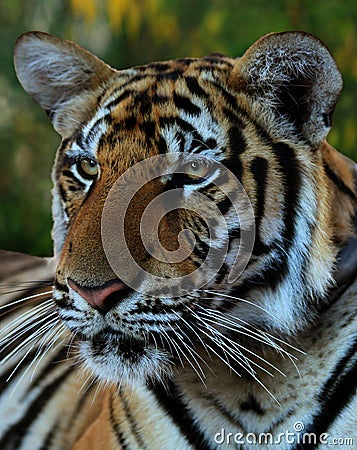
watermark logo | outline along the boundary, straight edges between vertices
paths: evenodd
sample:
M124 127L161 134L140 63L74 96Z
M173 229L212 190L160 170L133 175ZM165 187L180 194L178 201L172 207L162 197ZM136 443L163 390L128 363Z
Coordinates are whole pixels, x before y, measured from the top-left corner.
M293 431L285 430L275 435L269 432L259 433L239 433L228 432L224 427L214 435L214 442L218 445L230 445L234 446L239 445L252 445L256 444L261 445L297 444L302 445L314 445L339 446L354 447L354 440L350 437L333 437L328 433L324 433L318 434L306 431L303 423L299 421L294 423L293 427Z
M103 210L101 227L103 247L109 263L119 279L136 291L158 297L165 297L168 292L174 297L187 294L204 286L217 274L225 261L229 251L230 235L233 229L239 230L239 245L229 266L228 283L234 283L247 265L253 249L255 233L255 225L253 208L243 187L234 174L223 165L212 159L202 156L182 154L178 153L155 156L139 162L126 171L113 185L107 197ZM207 253L201 265L193 270L178 276L170 274L170 270L150 271L136 255L139 247L146 253L145 260L152 259L159 267L179 266L189 259L197 244L199 237L189 226L183 229L178 229L176 248L167 248L162 241L162 224L165 217L174 217L175 213L194 216L195 222L200 221L208 232L209 240ZM215 197L228 206L222 214ZM207 186L210 194L203 194Z

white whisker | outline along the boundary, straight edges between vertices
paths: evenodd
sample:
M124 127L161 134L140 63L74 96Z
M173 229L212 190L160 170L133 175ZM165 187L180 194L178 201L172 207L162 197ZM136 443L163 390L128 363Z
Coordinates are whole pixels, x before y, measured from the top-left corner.
M211 311L213 311L217 313L220 313L225 316L223 317L228 320L228 318L233 320L234 321L238 321L246 325L255 330L255 331L258 335L260 334L264 334L264 336L270 339L271 339L272 344L270 345L274 345L274 341L276 341L291 349L304 355L306 354L304 351L294 346L288 342L278 337L273 335L267 331L263 331L260 329L238 317L235 316L228 312L223 312L216 310L212 310L211 308ZM295 359L299 359L296 356L286 352L284 349L281 349L284 353L289 355ZM203 310L207 311L210 309L205 309Z
M53 345L53 343L50 343L47 348L43 349L43 348L42 344L41 347L37 349L34 359L31 362L26 368L23 372L21 376L15 385L14 388L13 392L17 389L26 375L34 364L35 364L33 371L30 378L30 383L32 383L36 371L40 363L43 359L46 356ZM48 333L49 335L53 332L53 328L52 328L46 332L42 337L42 340L45 336L47 338L46 334ZM54 348L51 349L54 350L64 341L60 341L62 342ZM19 366L20 366L21 362L20 363L14 370L15 372ZM33 350L34 346L33 344L29 350ZM27 352L26 355L24 356L27 356ZM49 336L48 339L50 339Z
M256 375L256 373L253 369L249 370L248 370L246 365L242 365L240 361L235 358L234 359L235 351L234 353L233 351L232 356L235 362L236 362L242 367L250 373L255 381L260 385L261 385L266 392L274 399L279 406L281 406L281 404L280 403L272 393ZM231 364L228 364L226 360L217 352L210 346L208 346L216 355L219 358L235 373L239 376L241 376L232 366ZM218 336L211 336L207 334L209 333L205 333L213 342L217 343L222 344L222 340L220 339L216 340ZM247 359L259 367L265 372L271 375L267 370L263 368L258 365L248 358L244 357L244 361ZM203 329L202 332L204 332ZM241 354L241 352L238 353Z
M20 299L4 305L0 306L0 311L3 309L15 306L30 300L31 301L43 296L48 295L53 293L53 290L52 290L41 293L37 294L36 294L26 297ZM52 298L48 300L47 301L53 300L52 299Z
M178 334L176 329L175 331L170 325L169 325L175 334L185 346L196 363L202 373L203 376L204 374L199 364L194 355L197 357L209 368L209 367L206 361L196 352L192 346L188 345L187 340L185 340L185 336L187 337L186 333L177 325L179 332Z
M33 321L33 317L37 318L39 316L45 315L49 310L53 309L53 305L51 299L42 304L32 308L30 310L26 311L11 321L1 329L1 334L4 335L10 330L12 332L16 331L19 324L22 327ZM8 336L4 336L1 340L9 338Z
M11 352L6 355L6 357L2 359L2 364L6 363L10 360L19 352L26 348L27 345L29 345L34 341L38 340L42 335L46 331L53 326L53 324L57 322L57 317L55 317L55 318L49 321L48 322L46 317L46 323L43 325L33 333L29 336L17 346Z
M173 348L172 350L171 343L175 350L175 352L179 360L181 365L183 368L185 367L181 357L180 353L177 349L176 343L174 341L166 332L162 327L161 331L165 339L169 346L171 354L174 355Z
M237 333L244 335L264 344L272 347L284 357L285 355L291 358L297 359L296 355L292 355L285 350L273 341L270 336L266 336L265 332L260 330L260 334L249 329L226 318L224 313L210 309L206 310L198 306L203 311L200 311L200 315L204 316L212 323Z
M170 311L181 321L192 331L202 345L206 352L209 358L211 357L206 346L204 341L202 340L200 336L194 328L185 320L183 316L181 316L178 314L173 310ZM191 311L189 307L186 304L186 309L190 311Z
M219 292L217 292L206 290L202 290L202 292L209 293L207 294L213 295L216 297L218 296L226 298L228 298L242 302L261 310L262 311L267 314L275 320L282 325L284 325L281 321L267 310L261 306L256 304L255 303L248 300Z
M196 359L193 355L190 349L190 347L185 341L183 337L178 333L172 329L172 330L175 334L175 338L176 337L180 339L180 344L177 344L177 348L178 350L183 356L195 372L202 383L206 388L206 385L204 381L204 378L206 378L205 374L202 369L200 365ZM193 359L197 366L197 368L196 369L195 365L187 355L183 349L182 349L181 345L183 345L185 350L186 349ZM170 324L169 325L171 328Z
M10 346L17 340L22 336L27 334L31 330L35 328L33 335L37 332L36 327L43 323L48 321L49 318L55 318L57 321L58 319L57 315L54 311L47 315L47 311L44 311L36 317L37 321L28 320L23 323L19 329L13 329L8 335L1 338L0 341L0 345L2 345L2 351L3 351Z

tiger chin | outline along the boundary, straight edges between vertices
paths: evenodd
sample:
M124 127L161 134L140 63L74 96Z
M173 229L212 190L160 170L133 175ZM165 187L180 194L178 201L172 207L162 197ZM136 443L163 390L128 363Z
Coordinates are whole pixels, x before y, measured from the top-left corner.
M102 398L94 402L96 414L75 401L70 388L78 385L64 361L59 366L68 380L58 402L74 409L62 421L83 415L70 444L51 448L93 449L141 448L218 449L214 437L223 427L229 434L296 431L295 424L302 422L308 432L351 432L353 403L352 380L356 284L356 166L327 143L333 112L342 87L342 77L328 48L317 38L304 32L284 32L263 36L238 59L219 54L154 63L117 71L78 45L41 32L29 32L19 37L15 49L15 70L24 89L43 108L62 139L53 170L53 228L55 275L51 320L59 320L58 337L69 330L78 350L76 357L91 375L107 386ZM52 376L48 353L39 363L42 376ZM220 448L229 448L232 442L225 441ZM278 448L272 443L262 448ZM129 394L125 385L134 387Z

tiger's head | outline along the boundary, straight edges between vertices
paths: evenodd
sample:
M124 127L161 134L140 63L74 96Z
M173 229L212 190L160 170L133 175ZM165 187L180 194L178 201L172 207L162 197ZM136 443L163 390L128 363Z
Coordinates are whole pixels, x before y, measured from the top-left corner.
M247 333L271 333L286 339L304 329L321 305L332 281L337 252L350 233L353 204L354 179L348 164L325 140L342 83L340 74L330 53L318 39L306 33L290 32L267 35L258 41L240 58L234 59L216 53L200 59L190 58L150 64L125 70L115 70L78 45L40 32L22 34L16 43L15 64L17 75L25 90L47 113L56 131L62 136L53 171L53 234L55 255L58 260L54 293L60 316L79 340L81 358L94 374L105 380L148 379L163 376L178 360L203 358L199 348L209 348L216 354L224 352L233 360L238 348L229 348L228 342L247 341ZM343 180L344 190L339 189L333 178Z

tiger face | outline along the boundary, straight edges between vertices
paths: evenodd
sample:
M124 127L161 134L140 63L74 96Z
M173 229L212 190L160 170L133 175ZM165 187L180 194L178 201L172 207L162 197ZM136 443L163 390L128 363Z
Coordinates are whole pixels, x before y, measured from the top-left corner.
M330 281L338 245L349 232L338 227L338 217L349 212L348 202L333 218L332 206L335 199L325 168L331 149L324 141L331 124L331 117L342 83L336 64L325 46L310 34L284 33L268 35L253 45L242 58L235 59L216 54L199 59L190 58L156 63L121 71L114 70L78 45L41 33L28 33L19 38L15 52L15 64L20 83L49 115L54 127L63 137L53 170L53 234L57 267L54 294L60 317L78 339L80 356L86 366L101 379L113 381L162 379L184 360L203 358L208 345L222 359L226 357L228 340L235 339L239 324L287 338L303 329L323 298ZM237 261L245 266L236 277L233 273ZM246 341L241 333L237 342Z

